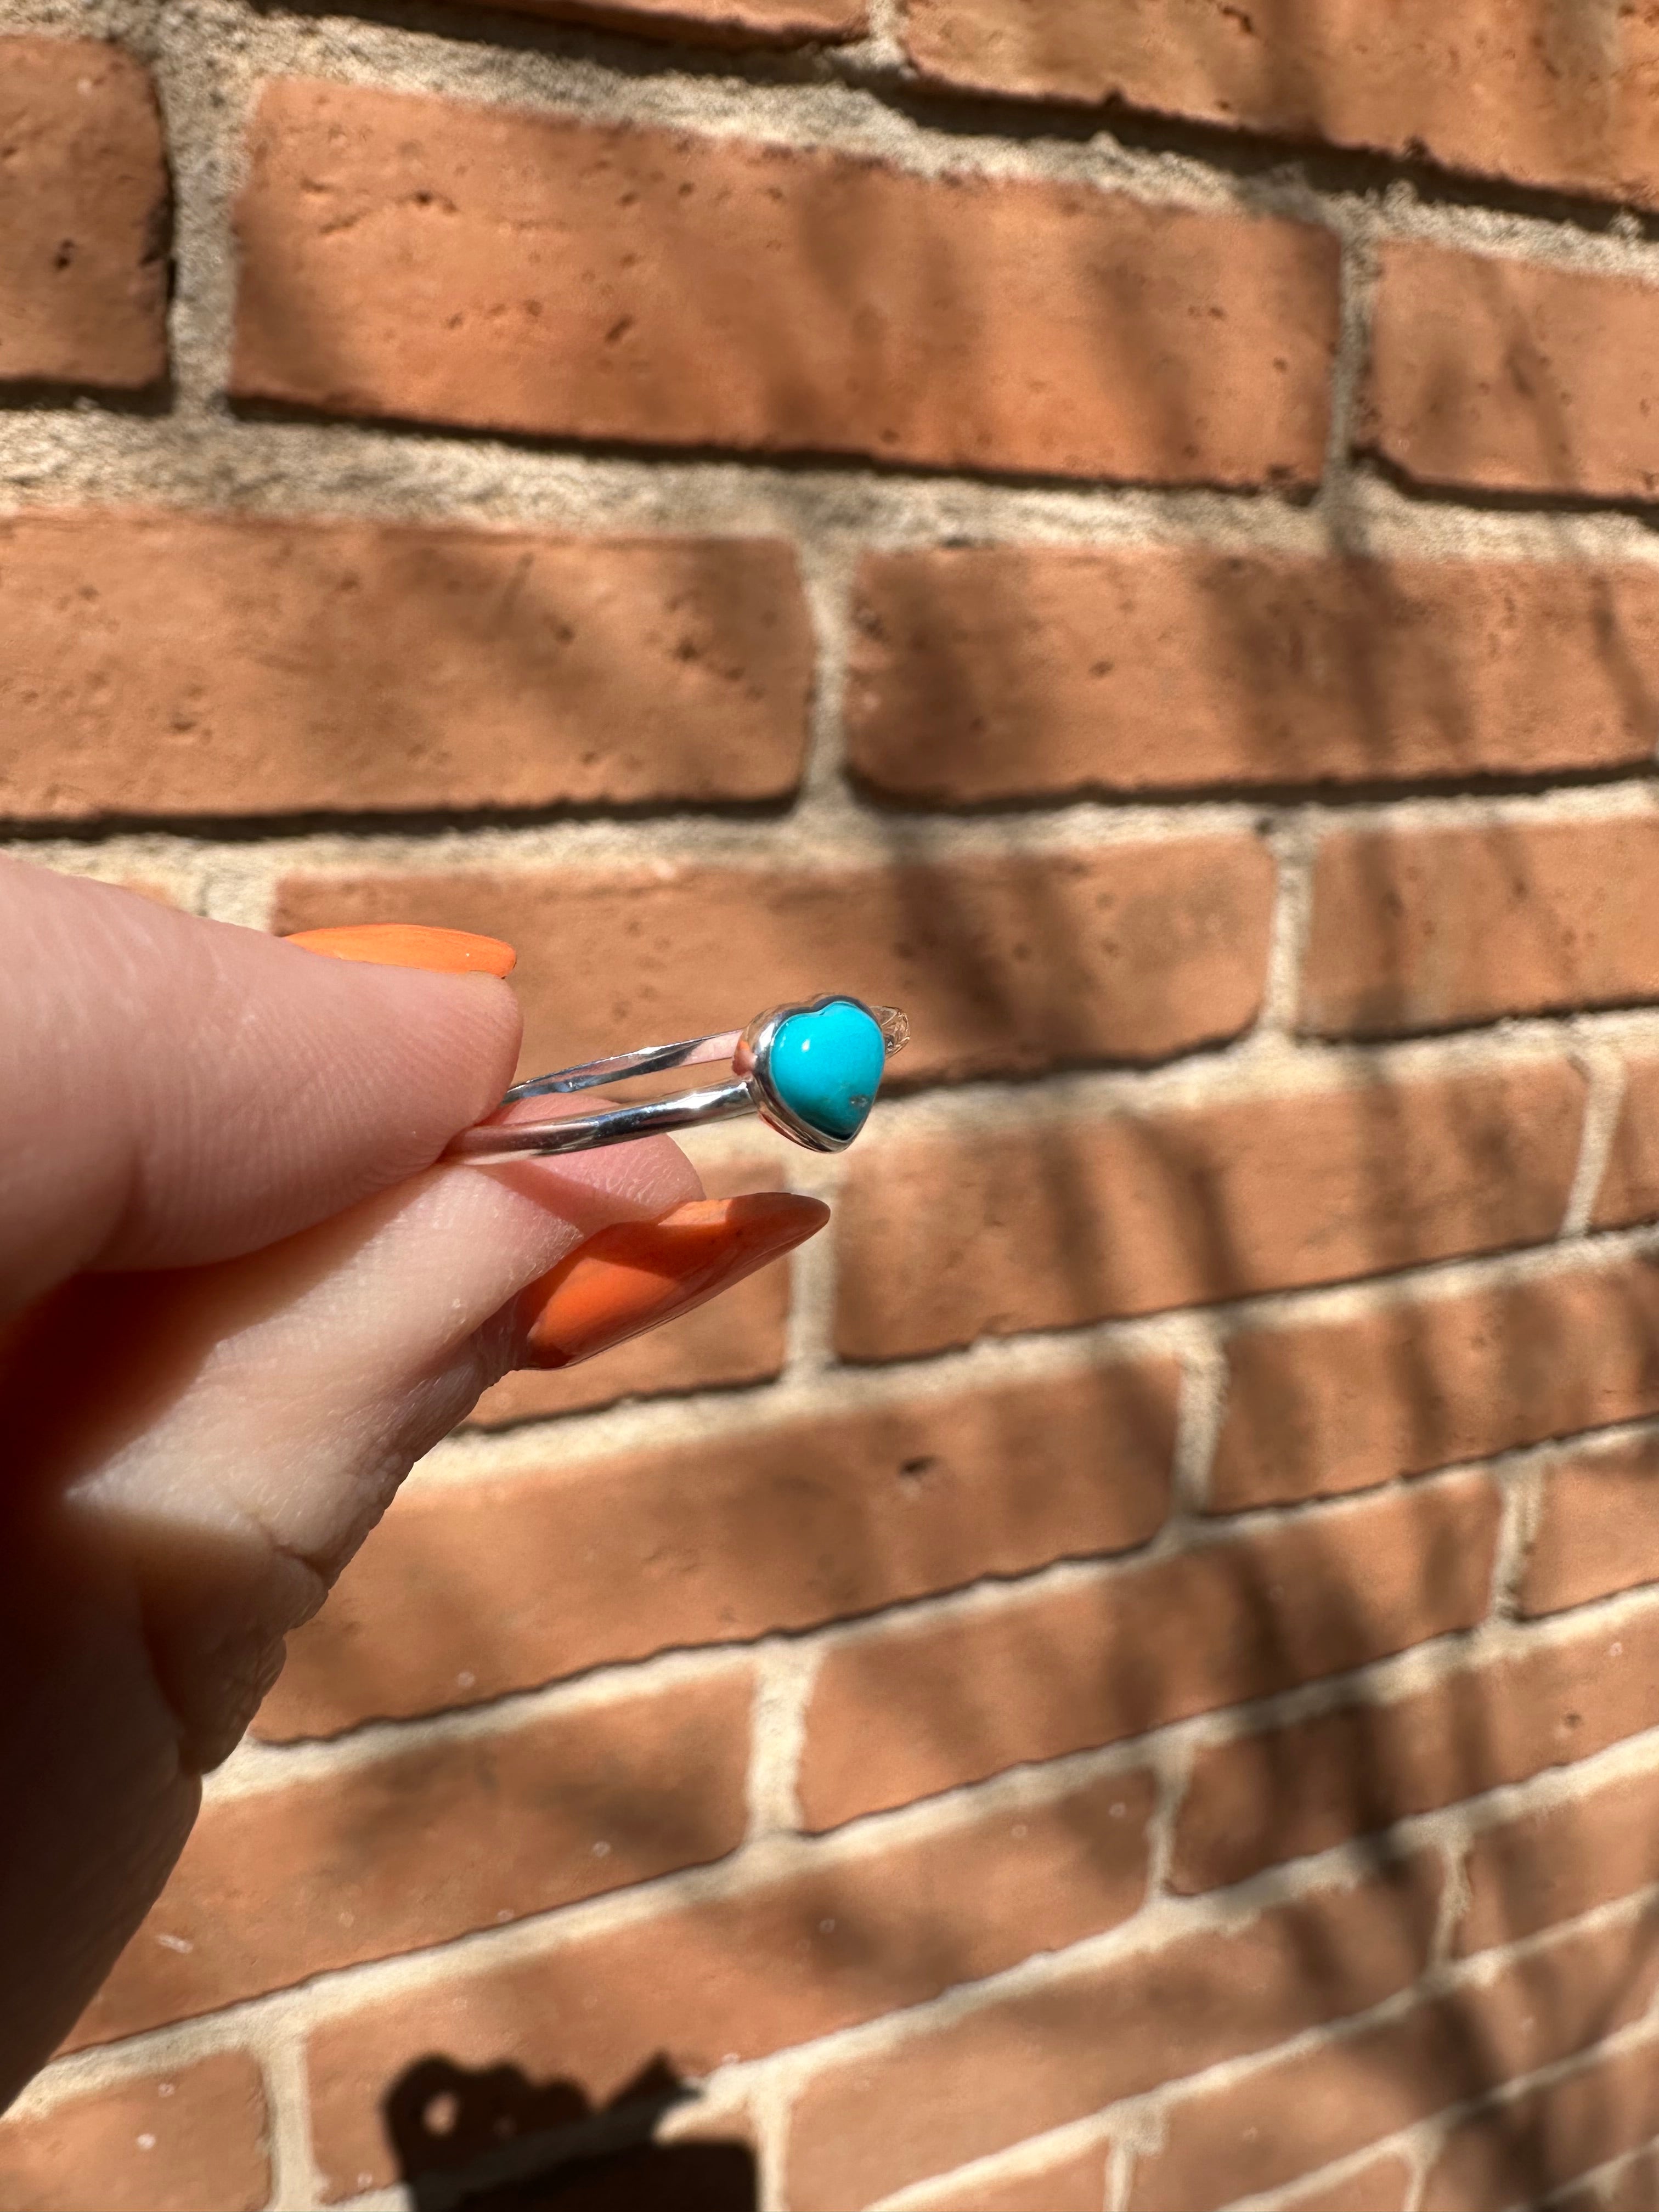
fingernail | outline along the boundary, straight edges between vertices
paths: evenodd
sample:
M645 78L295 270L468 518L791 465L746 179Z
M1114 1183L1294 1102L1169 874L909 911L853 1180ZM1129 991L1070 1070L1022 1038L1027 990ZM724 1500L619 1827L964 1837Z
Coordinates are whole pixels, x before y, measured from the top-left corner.
M830 1209L818 1200L795 1194L768 1192L731 1199L686 1202L655 1221L613 1224L586 1241L563 1263L525 1293L520 1310L530 1316L522 1366L556 1370L592 1356L693 1309L803 1242L827 1222Z
M503 978L515 967L516 951L505 942L480 934L405 923L383 923L319 928L294 933L283 941L325 956L345 960L447 973L483 973Z

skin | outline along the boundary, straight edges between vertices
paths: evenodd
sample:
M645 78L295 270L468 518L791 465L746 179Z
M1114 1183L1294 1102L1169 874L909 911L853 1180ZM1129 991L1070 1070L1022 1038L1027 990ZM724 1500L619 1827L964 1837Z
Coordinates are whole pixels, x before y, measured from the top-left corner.
M323 958L256 933L184 916L115 890L0 860L0 1660L8 1694L0 1715L1 2105L17 2091L70 2027L162 1885L196 1815L201 1773L229 1753L281 1664L284 1635L311 1615L415 1460L465 1414L482 1389L523 1358L536 1305L519 1295L600 1229L660 1215L701 1193L690 1162L666 1139L502 1168L433 1167L448 1137L489 1110L512 1078L520 1023L508 987L488 975L437 975Z

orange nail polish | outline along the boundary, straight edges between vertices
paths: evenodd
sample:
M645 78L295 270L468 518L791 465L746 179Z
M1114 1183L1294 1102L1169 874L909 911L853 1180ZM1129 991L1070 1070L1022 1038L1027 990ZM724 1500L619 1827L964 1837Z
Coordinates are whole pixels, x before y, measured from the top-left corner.
M515 966L516 954L509 945L488 936L401 922L325 927L295 933L284 941L317 953L340 959L447 973L483 973L504 978Z
M523 1295L520 1311L528 1317L523 1366L555 1370L586 1358L688 1311L800 1243L824 1224L830 1210L817 1199L774 1192L683 1204L655 1221L613 1224L589 1239Z

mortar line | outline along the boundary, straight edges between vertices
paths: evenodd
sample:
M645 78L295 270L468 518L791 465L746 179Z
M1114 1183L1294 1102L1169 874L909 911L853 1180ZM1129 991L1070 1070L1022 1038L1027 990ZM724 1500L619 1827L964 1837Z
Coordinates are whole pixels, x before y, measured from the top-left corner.
M746 1840L751 1844L775 1835L799 1835L802 1823L798 1792L799 1769L805 1738L807 1710L820 1656L810 1644L772 1638L758 1647L759 1671L752 1729L749 1785L750 1823Z
M108 865L108 852L258 859L263 865L316 880L374 873L539 875L551 864L575 875L712 861L739 873L776 872L781 830L789 834L788 866L804 875L895 864L996 860L1227 837L1284 837L1327 826L1349 832L1651 824L1659 818L1659 792L1645 772L1517 790L1361 787L1348 795L1262 795L1243 787L1108 798L1060 798L993 811L895 811L834 795L811 794L781 814L757 819L735 810L551 811L544 818L507 823L488 816L457 826L434 817L428 827L359 817L337 828L251 818L241 833L227 822L97 824L18 823L0 835L0 849L83 869ZM1595 1005L1559 1018L1597 1015Z
M1591 1229L1593 1210L1605 1177L1623 1106L1626 1070L1623 1056L1607 1046L1590 1042L1575 1055L1585 1075L1587 1097L1579 1158L1559 1234L1564 1239L1583 1234Z
M1261 1003L1255 1035L1292 1049L1297 1042L1297 1027L1304 972L1312 924L1313 903L1313 865L1316 845L1317 818L1301 810L1273 817L1267 840L1275 862L1275 889Z
M436 529L489 528L612 537L667 532L848 537L889 550L946 542L1114 548L1171 547L1311 555L1343 550L1348 527L1359 527L1370 555L1454 562L1510 558L1550 565L1569 554L1639 566L1659 563L1659 535L1615 501L1601 511L1563 510L1544 495L1534 507L1494 507L1451 492L1407 495L1367 466L1342 465L1345 532L1335 531L1328 499L1298 505L1268 492L1167 485L1048 481L902 470L858 459L781 461L768 455L623 453L549 440L510 441L459 428L264 421L211 409L198 416L126 415L91 407L0 410L0 514L79 505L94 513L145 511L323 523L353 520Z
M313 2153L308 2090L302 2041L276 2022L254 2022L246 2039L246 2046L255 2053L264 2074L270 2124L269 2139L273 2179L267 2212L308 2212L323 2199Z

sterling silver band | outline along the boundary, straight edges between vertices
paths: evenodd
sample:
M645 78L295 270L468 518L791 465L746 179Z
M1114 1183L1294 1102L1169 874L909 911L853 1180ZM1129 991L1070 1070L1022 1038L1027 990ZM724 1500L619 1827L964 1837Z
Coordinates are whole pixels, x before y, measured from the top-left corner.
M908 1042L908 1023L896 1009L867 1006L843 994L769 1010L744 1029L624 1053L542 1075L515 1085L503 1097L502 1107L542 1096L563 1095L690 1066L724 1063L732 1073L727 1081L653 1100L544 1122L483 1122L453 1139L444 1157L473 1164L572 1153L754 1114L807 1149L836 1152L851 1141L804 1121L779 1095L769 1075L769 1046L783 1023L793 1015L813 1012L840 998L862 1008L880 1028L889 1059Z

